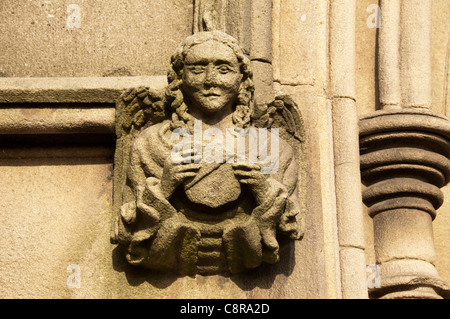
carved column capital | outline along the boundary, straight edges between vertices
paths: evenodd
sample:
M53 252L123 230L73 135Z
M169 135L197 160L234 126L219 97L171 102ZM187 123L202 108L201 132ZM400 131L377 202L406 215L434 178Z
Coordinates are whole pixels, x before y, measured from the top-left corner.
M420 111L404 109L395 111L381 111L361 120L360 127L361 168L363 181L368 187L363 194L365 203L369 206L369 214L373 217L377 214L386 210L400 208L414 208L427 211L434 220L436 211L443 203L443 195L440 189L450 181L450 122L445 118L424 110Z
M432 221L436 216L436 210L443 204L443 194L440 189L450 181L450 120L425 109L381 110L360 120L361 177L366 188L363 192L363 200L368 208L368 212L374 221L376 261L381 265L381 287L372 291L372 296L402 298L408 297L425 298L449 297L450 286L439 277L434 266L435 258L432 230Z

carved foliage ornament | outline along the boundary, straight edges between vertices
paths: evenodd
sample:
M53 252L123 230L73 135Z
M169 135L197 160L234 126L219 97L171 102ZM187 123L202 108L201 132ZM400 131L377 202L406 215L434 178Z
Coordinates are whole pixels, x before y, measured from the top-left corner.
M253 77L249 60L235 39L220 31L198 33L187 38L172 57L167 87L161 91L144 88L131 89L122 94L117 103L116 118L117 144L115 158L114 209L116 216L111 237L113 242L122 246L128 263L160 271L182 275L234 273L257 267L263 262L274 263L279 261L280 246L292 239L299 239L303 236L304 220L303 179L303 123L296 105L289 96L279 96L269 105L255 107Z

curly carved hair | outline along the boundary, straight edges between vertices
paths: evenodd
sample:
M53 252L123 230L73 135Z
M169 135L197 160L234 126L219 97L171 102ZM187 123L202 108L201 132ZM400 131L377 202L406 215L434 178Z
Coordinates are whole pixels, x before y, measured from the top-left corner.
M178 48L171 59L171 67L168 73L168 85L165 92L165 102L172 119L172 130L176 128L186 128L192 132L195 118L188 113L188 108L184 101L184 97L181 88L183 81L184 61L189 50L194 46L212 40L219 42L228 46L233 50L238 60L240 67L240 71L243 76L241 82L239 91L232 119L237 128L245 128L249 126L251 119L251 114L253 109L254 97L253 73L251 69L250 60L239 45L236 39L225 33L220 31L213 31L209 32L200 32L188 37Z

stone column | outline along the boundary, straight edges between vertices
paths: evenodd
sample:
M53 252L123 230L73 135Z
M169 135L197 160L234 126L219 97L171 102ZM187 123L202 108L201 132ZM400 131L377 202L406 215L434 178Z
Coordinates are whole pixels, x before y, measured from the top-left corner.
M358 136L358 119L356 111L356 89L355 74L356 52L355 46L356 36L355 28L356 6L356 0L347 0L343 1L330 1L330 32L329 36L330 46L330 90L332 107L335 181L336 189L336 201L339 247L339 259L341 271L342 298L367 298L367 287L365 277L365 251L363 217L362 205L360 196L361 190L359 167Z
M431 0L410 0L406 1L388 0L381 0L381 28L378 35L379 97L382 109L360 120L360 144L362 181L367 187L363 192L363 201L368 206L370 215L373 219L376 260L381 269L381 287L376 287L369 292L373 298L438 298L450 296L450 286L440 278L434 265L435 257L432 222L436 215L436 210L443 204L443 195L440 189L450 181L450 123L447 118L433 113L428 109L432 106L431 93L431 49L430 44Z
M400 34L400 0L385 0L380 2L380 19L383 24L378 33L378 54L379 98L382 109L401 109L401 103L400 70L399 48Z

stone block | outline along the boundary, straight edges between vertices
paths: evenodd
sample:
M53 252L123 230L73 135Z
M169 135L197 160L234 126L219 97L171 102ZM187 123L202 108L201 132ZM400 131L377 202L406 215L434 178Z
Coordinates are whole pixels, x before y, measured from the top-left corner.
M250 56L251 60L257 60L271 63L272 59L272 0L253 0L251 10L251 39Z
M283 0L279 2L274 2L274 12L278 13L273 17L280 20L273 23L279 29L274 29L274 33L279 33L279 36L274 37L273 51L274 55L273 60L277 59L276 66L274 72L276 80L283 84L295 85L304 84L312 85L315 81L316 71L316 14L314 1L307 1ZM275 7L278 3L281 7Z
M341 265L346 265L347 267L351 267L352 271L349 271L349 268L345 269L342 269L341 276L342 285L347 288L343 292L342 298L347 299L366 299L368 296L367 292L367 288L366 269L360 266L365 264L365 254L363 249L352 247L345 247L340 249L340 259Z
M0 178L2 185L0 204L2 209L0 229L4 237L0 244L2 264L0 271L1 280L0 295L4 298L69 298L78 290L83 288L68 287L73 283L70 277L75 271L75 264L81 267L81 287L87 285L90 280L96 280L99 286L104 280L99 273L95 271L96 264L83 265L83 259L93 256L98 259L106 258L109 250L99 251L94 249L99 241L108 241L112 181L111 180L112 165L105 159L98 158L70 159L66 158L52 159L16 159L0 159ZM87 276L88 272L96 272L94 279Z
M2 26L0 37L0 71L2 77L67 77L100 76L161 75L167 74L167 66L170 61L170 56L180 41L192 33L193 5L192 0L159 0L106 2L98 1L69 2L61 0L52 1L26 1L4 2L0 11L0 19ZM75 22L78 14L79 24Z
M344 0L342 1L332 1L330 7L330 32L329 36L330 46L329 56L330 62L330 94L334 97L343 97L355 99L356 91L355 83L356 57L355 43L356 39L355 17L356 7L356 1L352 0Z
M268 103L272 102L274 97L273 88L273 77L272 68L271 64L264 62L256 61L252 61L251 64L254 75L255 93L255 99L256 103Z

